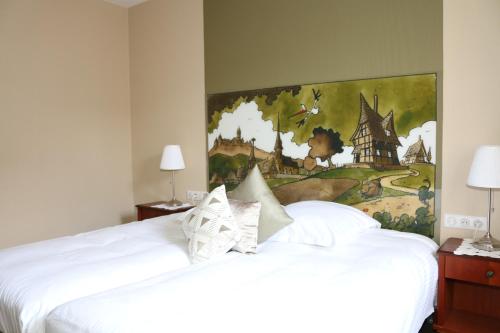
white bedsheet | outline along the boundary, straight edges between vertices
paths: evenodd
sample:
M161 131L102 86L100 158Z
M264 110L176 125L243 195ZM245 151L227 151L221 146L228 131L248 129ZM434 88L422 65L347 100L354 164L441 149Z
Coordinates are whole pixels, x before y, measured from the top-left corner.
M362 234L352 243L332 248L326 248L290 243L267 242L261 245L256 255L244 255L233 252L212 262L194 265L141 282L74 301L58 307L47 317L47 333L63 333L192 332L267 332L416 333L427 316L432 313L437 280L436 244L423 236L392 231L371 229Z
M111 227L91 232L16 247L0 251L0 331L6 333L38 333L44 331L44 320L47 314L57 306L80 297L86 296L149 278L190 264L185 240L178 219L183 213Z

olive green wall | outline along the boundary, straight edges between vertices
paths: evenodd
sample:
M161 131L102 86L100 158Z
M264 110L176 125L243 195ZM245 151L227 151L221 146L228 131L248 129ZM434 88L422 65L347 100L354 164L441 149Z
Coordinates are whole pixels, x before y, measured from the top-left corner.
M302 83L313 83L397 75L435 72L442 74L442 26L443 22L442 1L430 0L311 0L307 1L273 0L205 0L204 5L206 93L210 93Z
M312 0L308 1L272 0L204 0L205 63L205 91L210 93L298 84L311 83L423 73L438 73L438 118L442 120L443 18L443 2L436 0ZM437 200L439 207L440 193L440 176L438 176ZM438 161L442 152L438 148ZM439 226L435 230L439 239ZM437 141L442 141L439 133Z

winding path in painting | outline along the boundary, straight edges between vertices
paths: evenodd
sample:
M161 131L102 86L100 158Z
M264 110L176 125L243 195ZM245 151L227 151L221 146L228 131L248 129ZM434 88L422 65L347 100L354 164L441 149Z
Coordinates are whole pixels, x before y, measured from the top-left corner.
M416 195L418 195L418 190L412 188L395 185L393 183L394 181L411 176L415 177L419 175L420 174L417 170L411 169L406 174L389 176L382 177L380 178L381 186L386 188L390 188L394 190L410 193Z
M353 206L363 211L372 217L375 212L388 211L394 216L399 216L403 214L414 215L414 213L417 208L422 206L418 196L418 190L412 188L395 185L392 183L399 179L411 176L415 177L421 174L417 170L411 169L406 174L381 177L380 180L383 187L408 193L408 195L396 196L390 196L370 201L358 203ZM430 203L430 211L434 211L434 199Z

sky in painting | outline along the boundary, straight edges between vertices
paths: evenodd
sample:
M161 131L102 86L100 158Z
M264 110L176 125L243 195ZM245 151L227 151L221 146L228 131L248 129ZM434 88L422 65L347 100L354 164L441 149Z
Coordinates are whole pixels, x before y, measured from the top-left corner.
M337 164L352 163L352 143L350 139L358 124L360 112L360 93L364 96L370 106L374 108L374 96L378 95L378 112L383 117L393 110L395 129L402 145L398 150L398 154L401 159L408 147L418 140L419 134L423 138L426 149L431 148L432 159L435 163L436 121L436 74L430 74L409 76L303 85L296 90L286 90L276 93L276 89L262 89L258 95L248 98L247 92L236 93L235 102L219 110L209 110L208 137L209 150L220 133L224 139L235 137L238 126L242 128L242 135L245 140L255 138L257 147L267 151L273 151L276 135L277 121L279 117L285 155L295 158L304 158L308 151L307 141L311 136L314 128L321 127L339 132L344 145L344 153L333 156L333 162ZM319 100L319 113L309 117L303 126L299 127L296 123L304 116L292 116L304 105L309 109L313 106L314 100L313 89L321 93ZM272 91L274 95L271 104L268 98ZM231 96L235 96L234 91Z
M230 139L236 136L238 126L241 130L241 135L244 140L248 141L254 138L256 147L268 152L273 152L276 138L276 132L273 128L273 122L262 118L263 112L258 109L257 103L253 102L247 103L241 103L233 113L224 113L218 123L218 127L209 134L208 139L208 149L212 149L215 139L220 135L226 139ZM420 135L422 138L427 149L431 148L432 162L435 163L436 152L435 148L436 136L436 121L429 121L420 126L412 129L407 137L401 136L398 138L402 146L398 148L398 155L401 160L409 146L417 141ZM307 143L298 144L293 141L294 132L290 131L280 133L283 145L283 154L290 157L303 159L308 153L310 148ZM352 150L352 146L344 146L344 153L333 155L332 162L339 166L344 164L353 162ZM322 163L317 159L318 164L326 166L329 164L326 161Z

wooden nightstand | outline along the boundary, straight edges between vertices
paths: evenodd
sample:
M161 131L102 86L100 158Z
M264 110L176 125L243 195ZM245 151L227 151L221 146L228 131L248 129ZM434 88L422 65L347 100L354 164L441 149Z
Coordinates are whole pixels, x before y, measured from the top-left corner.
M137 211L137 220L140 221L151 218L168 215L172 214L187 211L195 206L190 206L179 208L174 210L170 210L152 207L153 206L167 203L164 201L157 201L159 202L154 202L136 205Z
M440 248L438 252L439 260L439 274L437 320L433 328L439 332L468 333L500 333L500 259L496 259L485 257L458 255L452 253L461 243L463 239L449 238Z

